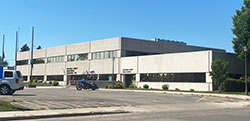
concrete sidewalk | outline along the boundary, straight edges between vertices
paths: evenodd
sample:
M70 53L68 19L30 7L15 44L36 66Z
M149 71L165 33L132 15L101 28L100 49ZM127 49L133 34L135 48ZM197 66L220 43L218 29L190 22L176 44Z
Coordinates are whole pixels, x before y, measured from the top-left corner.
M11 120L24 119L28 119L47 118L58 117L65 116L63 117L71 116L75 116L94 115L98 115L111 114L128 113L132 111L136 111L136 109L132 107L126 106L128 107L109 107L91 108L73 109L52 110L44 110L26 111L18 111L4 112L0 112L0 119L1 121L6 120Z
M243 95L229 94L222 94L208 93L192 92L184 92L170 91L166 91L150 90L134 90L118 89L100 89L98 90L107 91L120 91L135 92L143 92L148 93L146 92L155 93L170 94L188 95L193 95L208 96L220 97L227 98L231 98L245 100L250 100L250 96Z

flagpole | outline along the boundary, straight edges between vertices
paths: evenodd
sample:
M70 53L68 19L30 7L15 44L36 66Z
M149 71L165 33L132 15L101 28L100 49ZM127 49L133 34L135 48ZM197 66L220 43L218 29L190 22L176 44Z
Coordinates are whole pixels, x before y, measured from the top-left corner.
M16 71L16 67L17 55L17 48L18 36L18 31L16 31L16 44L15 57L15 69Z
M31 49L32 47L31 52L31 57L30 62L31 66L30 75L30 87L33 87L32 82L32 77L33 63L33 52L34 38L34 25L32 28L32 45Z
M2 52L2 58L1 62L2 60L1 65L5 64L4 63L4 57L5 59L4 51L4 47L5 35L3 33L3 39Z

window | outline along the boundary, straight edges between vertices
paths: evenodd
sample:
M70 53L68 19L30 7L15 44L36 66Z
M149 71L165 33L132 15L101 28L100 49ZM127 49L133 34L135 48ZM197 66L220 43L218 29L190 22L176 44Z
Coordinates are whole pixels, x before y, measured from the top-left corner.
M28 64L28 60L18 60L20 61L16 61L16 65L27 65Z
M140 74L140 81L145 82L206 82L205 73L150 73L146 74Z
M92 53L92 60L99 59L106 59L114 57L117 57L117 51L104 51L102 52L96 52Z
M99 74L99 80L104 81L109 81L109 77L113 75L111 74ZM116 74L114 74L114 80L116 80Z
M48 57L47 60L48 63L55 63L60 62L64 62L64 56L58 56L54 57Z
M9 71L5 71L4 74L4 76L8 78L12 78L13 76L13 72Z
M32 76L32 80L36 80L37 81L42 80L43 81L44 80L44 76Z
M16 71L18 78L22 78L22 75L20 71Z
M50 81L63 81L63 75L49 75L51 76L47 76L47 80Z
M44 58L40 58L36 59L33 59L33 64L38 64L45 63Z
M74 55L68 55L67 60L68 61L76 61L87 60L88 58L88 54L78 54Z

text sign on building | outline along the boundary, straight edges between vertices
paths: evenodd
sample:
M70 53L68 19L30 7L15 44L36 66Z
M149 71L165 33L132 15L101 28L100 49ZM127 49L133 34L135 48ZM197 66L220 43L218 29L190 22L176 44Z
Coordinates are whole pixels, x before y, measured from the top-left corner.
M131 73L133 70L134 69L123 69L123 73Z
M76 70L79 68L77 67L73 68L67 68L67 74L77 74Z

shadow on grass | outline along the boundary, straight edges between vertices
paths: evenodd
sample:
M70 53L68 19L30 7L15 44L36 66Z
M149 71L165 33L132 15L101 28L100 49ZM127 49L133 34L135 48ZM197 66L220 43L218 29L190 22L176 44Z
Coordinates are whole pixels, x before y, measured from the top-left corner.
M11 96L23 96L21 97L26 96L36 96L36 94L14 94Z

